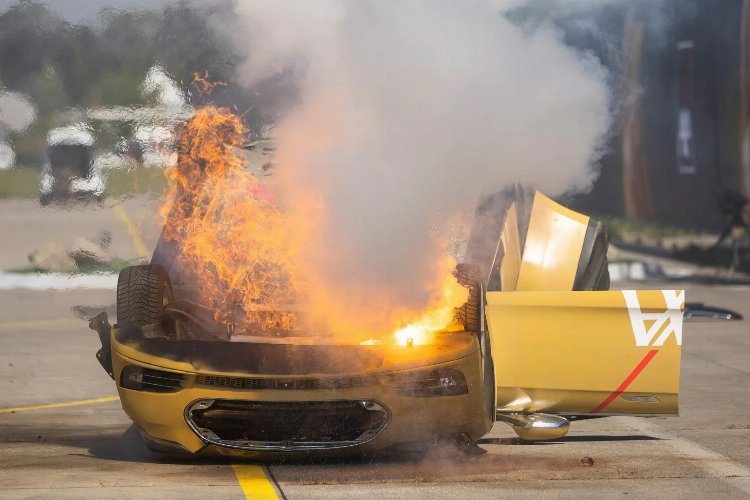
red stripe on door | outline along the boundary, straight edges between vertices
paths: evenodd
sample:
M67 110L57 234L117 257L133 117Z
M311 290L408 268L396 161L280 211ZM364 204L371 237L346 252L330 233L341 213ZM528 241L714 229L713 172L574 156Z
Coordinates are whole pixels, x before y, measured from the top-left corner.
M646 355L623 381L617 389L598 405L589 412L592 413L598 413L604 409L616 398L629 387L629 386L640 374L643 370L655 356L658 352L658 350L651 350Z

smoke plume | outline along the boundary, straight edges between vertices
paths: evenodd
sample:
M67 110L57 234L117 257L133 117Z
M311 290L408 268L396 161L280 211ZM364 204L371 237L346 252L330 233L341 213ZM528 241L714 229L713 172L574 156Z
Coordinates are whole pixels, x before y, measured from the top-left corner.
M595 177L600 144L610 122L606 73L596 59L566 46L552 27L523 30L505 19L496 1L320 1L237 1L230 35L246 58L239 70L248 86L290 67L301 77L299 97L275 128L277 151L274 181L284 208L293 217L309 221L308 250L303 257L342 306L352 310L377 308L387 316L397 307L420 308L439 287L440 264L450 221L476 203L477 198L515 182L532 185L552 196L566 191L587 189Z

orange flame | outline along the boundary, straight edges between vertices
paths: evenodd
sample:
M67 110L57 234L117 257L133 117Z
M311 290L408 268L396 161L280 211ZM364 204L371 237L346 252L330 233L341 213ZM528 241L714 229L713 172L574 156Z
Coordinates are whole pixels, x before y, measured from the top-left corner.
M452 273L455 263L454 259L447 255L439 264L442 271L442 282L438 293L428 308L422 312L413 320L413 313L407 316L409 323L395 331L395 339L398 344L407 346L412 345L424 345L432 343L439 332L443 332L449 329L459 327L455 322L455 308L465 303L468 298L468 289L458 283Z
M216 320L233 323L239 306L245 322L263 331L274 328L291 329L296 315L289 309L290 300L301 291L300 281L294 279L294 261L299 242L282 213L261 197L256 198L258 184L262 181L246 168L246 162L234 149L242 146L247 132L239 118L226 109L208 106L199 109L185 127L181 135L178 164L166 171L169 184L168 201L161 210L165 218L165 236L180 243L179 264L196 278L203 304L214 310Z
M438 332L448 330L454 321L454 310L466 301L468 292L451 274L456 262L447 254L437 263L432 302L424 311L399 310L383 320L383 309L365 307L352 309L344 305L345 292L330 289L316 279L316 273L304 267L305 259L301 259L310 235L325 212L325 207L311 207L306 220L297 220L269 202L273 198L262 194L265 180L247 169L246 161L237 151L243 144L248 132L238 117L225 108L207 106L198 109L182 130L176 166L166 170L169 186L167 198L161 210L165 223L165 238L179 242L178 263L195 285L202 304L210 308L218 322L240 326L243 331L258 334L283 334L308 328L311 334L330 333L348 336L342 341L355 342L368 338L407 345L430 344ZM373 303L388 303L388 297L373 297Z

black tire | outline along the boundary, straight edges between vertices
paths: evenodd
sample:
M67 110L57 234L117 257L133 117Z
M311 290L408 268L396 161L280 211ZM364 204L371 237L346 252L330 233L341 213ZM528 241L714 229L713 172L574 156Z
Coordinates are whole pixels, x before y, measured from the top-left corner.
M119 325L129 325L141 327L148 325L161 323L164 307L171 299L172 291L167 271L161 266L140 265L125 267L119 274L117 289L117 321Z
M573 288L576 291L594 291L609 290L610 284L610 280L607 255L608 247L608 240L606 230L601 223L597 222L594 231L592 232L593 240L590 245L584 245L584 254L581 258L581 265L583 265L583 272L577 278Z
M479 332L483 331L481 308L482 302L481 272L478 266L466 264L458 264L454 273L459 284L463 285L469 289L469 296L467 302L456 310L456 318L463 326L465 331L472 332Z

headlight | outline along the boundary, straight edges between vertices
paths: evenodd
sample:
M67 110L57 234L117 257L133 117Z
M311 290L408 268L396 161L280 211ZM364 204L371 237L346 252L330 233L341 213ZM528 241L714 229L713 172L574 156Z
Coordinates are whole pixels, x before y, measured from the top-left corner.
M435 370L418 372L402 375L398 375L393 381L393 390L398 394L409 397L430 397L464 395L468 393L468 387L464 374L458 370L450 368Z
M123 388L134 390L165 393L172 392L176 392L182 389L182 382L184 378L182 374L151 369L133 365L129 365L122 369L120 384Z

